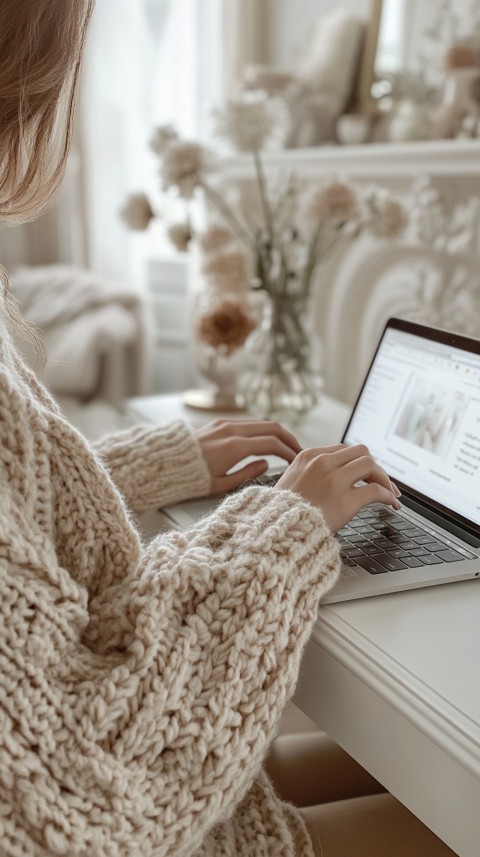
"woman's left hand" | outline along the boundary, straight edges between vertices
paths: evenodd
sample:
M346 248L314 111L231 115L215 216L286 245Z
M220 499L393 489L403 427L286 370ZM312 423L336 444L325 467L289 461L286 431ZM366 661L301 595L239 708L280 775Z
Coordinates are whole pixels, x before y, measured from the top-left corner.
M290 465L302 448L296 438L278 423L267 421L231 421L218 419L197 432L197 437L212 478L210 496L222 494L235 489L247 481L258 477L268 470L268 461L262 458L246 465L233 473L228 472L246 457L272 455L282 458Z

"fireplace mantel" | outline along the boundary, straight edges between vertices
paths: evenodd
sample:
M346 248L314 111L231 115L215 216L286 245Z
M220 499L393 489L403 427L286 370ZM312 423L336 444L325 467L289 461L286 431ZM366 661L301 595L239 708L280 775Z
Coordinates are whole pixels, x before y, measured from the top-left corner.
M395 178L410 178L424 173L434 178L480 177L480 140L470 140L440 141L432 141L397 144L374 144L355 146L324 146L306 149L291 149L268 154L265 159L269 170L281 169L286 172L293 171L301 177L309 177L333 171L346 174L353 179L390 181ZM233 180L248 179L252 172L251 158L247 155L225 159L222 172Z

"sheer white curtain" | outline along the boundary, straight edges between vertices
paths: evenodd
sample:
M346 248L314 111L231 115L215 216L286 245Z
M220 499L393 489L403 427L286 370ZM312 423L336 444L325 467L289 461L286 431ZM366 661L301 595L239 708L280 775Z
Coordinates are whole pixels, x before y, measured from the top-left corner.
M140 190L152 191L158 184L155 159L147 145L155 125L167 122L174 124L182 134L198 137L206 134L208 109L221 98L221 0L97 0L86 58L81 120L86 222L89 263L98 271L114 276L135 274L146 240L128 234L118 217L118 212L127 193Z
M84 243L84 227L81 200L82 199L78 152L73 149L63 184L48 212L35 221L21 226L5 228L0 231L0 261L9 271L20 265L33 265L50 264L58 262L82 265L86 264L86 255Z

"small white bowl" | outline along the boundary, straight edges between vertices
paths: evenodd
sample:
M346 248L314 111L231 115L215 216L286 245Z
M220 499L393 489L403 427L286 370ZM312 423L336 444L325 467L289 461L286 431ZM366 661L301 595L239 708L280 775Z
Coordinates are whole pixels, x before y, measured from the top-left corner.
M362 114L345 114L339 117L336 126L337 137L340 143L346 145L354 145L363 144L367 142L370 136L372 122L369 116Z

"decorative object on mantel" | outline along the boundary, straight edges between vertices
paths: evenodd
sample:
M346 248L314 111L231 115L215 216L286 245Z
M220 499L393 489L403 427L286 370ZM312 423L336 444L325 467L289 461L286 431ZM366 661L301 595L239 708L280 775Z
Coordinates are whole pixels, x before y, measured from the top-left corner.
M436 136L447 138L453 138L463 134L473 137L478 136L478 126L480 118L480 53L472 47L466 44L456 44L447 52L446 61L446 76L443 100L442 104L436 114L434 122L434 131Z
M480 5L477 0L463 0L460 4L452 0L440 0L432 4L407 2L403 0L376 0L376 10L381 14L377 52L374 64L374 82L372 88L372 96L377 105L377 114L369 142L399 142L437 138L472 137L478 135L478 89L476 71L480 64Z
M418 77L429 93L426 113L430 115L431 127L429 136L436 138L478 137L480 106L480 7L475 0L460 13L457 4L450 0L441 0L431 25L423 32L423 45L418 58Z
M432 133L431 123L429 113L426 109L424 104L415 101L411 99L404 99L398 105L393 113L389 123L389 140L396 143L426 140L431 139Z
M456 0L440 0L439 4L432 4L433 16L430 20L430 25L423 30L421 46L417 57L418 75L430 88L432 93L436 91L440 97L444 88L445 73L453 69L478 65L480 48L480 9L477 0L462 3L462 10Z
M367 143L369 140L373 122L373 118L367 114L355 113L347 113L340 116L336 124L336 130L338 142L344 145L358 145Z
M194 328L196 345L207 349L203 373L214 374L219 390L203 406L212 407L224 392L237 407L238 399L233 383L235 373L241 366L245 341L245 366L239 383L248 410L257 417L289 417L309 411L317 402L321 385L319 366L314 364L315 350L309 334L313 330L315 285L321 288L320 267L341 243L347 243L366 230L379 239L393 239L403 231L407 219L404 207L386 191L374 187L360 188L336 177L316 183L307 189L292 175L277 177L274 186L265 172L264 152L282 127L283 114L268 97L255 93L230 102L217 115L217 131L238 151L251 155L255 181L248 211L245 199L233 201L214 176L216 161L213 153L196 143L180 139L171 128L157 129L152 146L160 158L163 189L183 198L188 209L183 233L195 239L204 260L201 269L203 287L197 296ZM191 203L195 190L202 191L209 208L217 213L204 232L194 227ZM188 394L187 402L196 407L202 406L201 396ZM128 205L123 214L131 224ZM141 207L147 211L145 198Z

